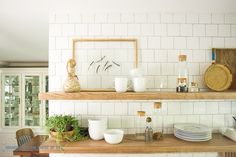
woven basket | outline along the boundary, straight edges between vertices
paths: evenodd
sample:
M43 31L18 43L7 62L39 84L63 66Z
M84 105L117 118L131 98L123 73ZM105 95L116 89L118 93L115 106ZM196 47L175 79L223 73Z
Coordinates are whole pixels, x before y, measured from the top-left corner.
M215 91L222 91L226 90L231 87L232 81L232 73L230 69L226 66L221 64L215 64L217 63L213 64L206 70L204 77L204 80L207 86L211 89Z

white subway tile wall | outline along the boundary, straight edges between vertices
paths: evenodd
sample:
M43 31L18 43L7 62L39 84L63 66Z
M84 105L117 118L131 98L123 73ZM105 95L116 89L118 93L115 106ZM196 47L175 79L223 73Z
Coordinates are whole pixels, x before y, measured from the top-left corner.
M203 75L205 70L211 63L211 48L236 48L236 14L212 13L207 14L189 13L100 13L96 14L80 14L76 15L66 14L56 14L50 15L49 34L49 71L50 91L58 91L62 90L62 85L67 76L66 67L66 62L72 55L72 38L138 38L139 54L140 60L139 65L148 81L148 90L167 91L174 91L176 84L176 66L179 54L186 54L189 68L190 79L198 82L202 90L206 89L203 80ZM77 68L81 85L84 88L94 87L101 88L107 88L113 86L113 80L114 76L128 76L129 71L132 67L133 57L133 47L128 44L120 44L110 43L94 44L77 44L77 50L80 50L76 56L78 60ZM57 114L70 114L78 116L80 122L83 126L87 126L87 119L93 117L104 117L108 119L108 128L120 128L124 129L126 133L133 133L135 125L135 118L137 110L145 110L147 115L153 116L153 101L50 101L50 115ZM179 122L193 122L207 125L213 128L216 133L220 128L225 126L236 127L231 117L236 114L236 102L227 100L213 101L214 100L198 101L162 101L162 113L159 117L159 121L153 119L153 126L155 130L163 122L166 133L173 133L173 124ZM98 55L115 56L123 68L112 69L108 72L103 72L93 75L97 69L92 66L88 74L88 66L94 58L95 54ZM139 154L119 155L112 154L108 155L100 154L91 156L122 156L129 157L133 156L174 157L217 156L217 153L179 153L171 154L166 153L162 154L138 155ZM84 155L70 155L74 157L90 156L91 154ZM117 51L111 51L107 48L117 48ZM61 156L56 153L49 156ZM125 53L120 52L121 47ZM107 50L101 51L106 48Z

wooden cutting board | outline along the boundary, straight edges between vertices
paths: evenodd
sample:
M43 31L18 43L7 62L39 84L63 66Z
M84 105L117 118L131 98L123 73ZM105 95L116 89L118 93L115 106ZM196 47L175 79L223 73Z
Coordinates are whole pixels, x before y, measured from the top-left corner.
M215 62L217 63L226 65L232 72L233 78L232 84L230 88L232 91L232 89L236 89L236 47L235 49L221 48L214 48L213 47L212 52L215 53Z

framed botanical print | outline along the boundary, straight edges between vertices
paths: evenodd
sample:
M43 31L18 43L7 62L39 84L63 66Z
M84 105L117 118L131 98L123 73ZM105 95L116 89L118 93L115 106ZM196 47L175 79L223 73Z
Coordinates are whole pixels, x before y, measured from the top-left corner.
M129 73L131 69L138 68L138 43L137 39L112 38L97 38L93 39L72 39L72 57L76 62L76 72L78 76L80 83L82 91L106 91L106 90L110 91L114 90L114 85L113 81L115 77L129 77Z

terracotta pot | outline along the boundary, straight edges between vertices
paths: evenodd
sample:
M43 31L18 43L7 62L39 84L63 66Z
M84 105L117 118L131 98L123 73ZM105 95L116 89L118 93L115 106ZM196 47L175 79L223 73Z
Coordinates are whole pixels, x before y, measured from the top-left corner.
M62 134L58 133L60 132L50 131L51 138L52 138L58 141L67 141L65 140L73 136L74 134L74 130L70 131L64 132Z

